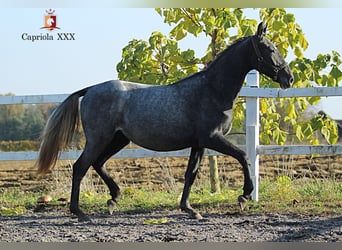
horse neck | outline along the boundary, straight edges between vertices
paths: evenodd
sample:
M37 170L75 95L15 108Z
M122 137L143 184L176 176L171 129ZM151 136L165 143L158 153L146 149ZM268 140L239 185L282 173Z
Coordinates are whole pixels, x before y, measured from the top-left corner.
M250 56L253 52L251 48L251 44L248 38L241 41L237 44L233 45L232 44L233 48L229 48L220 55L207 70L208 72L208 83L215 89L219 96L221 96L224 101L230 101L234 102L241 88L245 78L248 72L252 69L250 61Z

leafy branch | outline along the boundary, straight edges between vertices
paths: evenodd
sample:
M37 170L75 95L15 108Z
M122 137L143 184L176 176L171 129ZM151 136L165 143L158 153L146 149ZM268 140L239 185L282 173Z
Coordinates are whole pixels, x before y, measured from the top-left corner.
M245 17L243 9L217 8L186 8L166 9L158 8L156 10L166 23L172 27L168 37L158 32L153 32L148 42L134 39L123 49L122 59L117 66L120 79L157 84L168 84L176 81L200 70L198 64L206 65L216 57L218 53L226 48L229 43L241 37L255 34L258 21ZM260 19L268 23L268 38L275 43L281 54L286 58L291 50L296 57L289 64L295 79L292 87L299 88L318 86L337 86L342 79L341 62L341 55L334 50L329 54L320 54L314 59L305 58L304 54L309 45L302 29L296 21L295 16L282 8L266 8L259 10ZM329 118L323 120L316 114L308 113L308 108L320 102L320 97L298 97L296 98L265 98L260 100L260 118L261 124L260 139L262 143L267 144L273 143L282 144L289 140L288 136L295 133L297 141L306 141L312 144L318 144L320 136L315 132L320 131L326 141L332 144L336 142L338 138L336 123ZM192 48L182 52L178 47L178 41L186 38L187 33L197 37L200 33L210 37L210 41L204 55L200 58L196 58ZM234 106L234 112L233 129L241 129L245 117L245 107L242 101ZM267 78L260 76L260 87L279 88L278 84ZM237 34L230 35L230 28L235 28Z

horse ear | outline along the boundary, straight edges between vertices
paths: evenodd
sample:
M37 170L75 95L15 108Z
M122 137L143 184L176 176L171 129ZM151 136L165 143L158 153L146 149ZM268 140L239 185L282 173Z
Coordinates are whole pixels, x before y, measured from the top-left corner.
M259 23L256 35L260 38L263 38L261 37L265 36L267 29L267 23L262 22L260 23Z

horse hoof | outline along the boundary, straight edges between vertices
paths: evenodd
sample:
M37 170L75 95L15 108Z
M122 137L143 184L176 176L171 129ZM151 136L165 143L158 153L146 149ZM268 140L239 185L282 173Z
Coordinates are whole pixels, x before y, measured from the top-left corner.
M198 220L202 220L203 218L199 213L195 213L194 218L194 219Z
M240 195L238 198L238 202L241 210L244 210L246 208L248 201L243 195Z
M192 212L190 213L189 214L189 218L192 219L201 220L204 218L197 212Z
M112 200L111 199L107 201L108 211L110 215L112 215L116 207L116 203Z

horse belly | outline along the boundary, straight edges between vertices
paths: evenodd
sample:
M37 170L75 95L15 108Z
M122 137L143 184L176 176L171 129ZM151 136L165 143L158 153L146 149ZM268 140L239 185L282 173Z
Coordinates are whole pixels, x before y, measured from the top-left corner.
M150 120L136 118L130 122L126 123L129 126L125 126L122 130L126 137L136 144L142 147L157 151L169 151L176 150L188 147L193 143L194 139L193 131L189 128L188 123L184 122L183 123L179 120L166 119L162 120L158 119L159 120L149 119Z
M156 151L171 151L183 149L189 147L190 147L190 143L186 141L181 139L175 140L175 138L165 137L155 136L157 137L147 138L134 138L133 142L141 147Z

